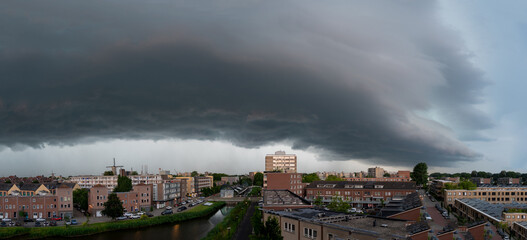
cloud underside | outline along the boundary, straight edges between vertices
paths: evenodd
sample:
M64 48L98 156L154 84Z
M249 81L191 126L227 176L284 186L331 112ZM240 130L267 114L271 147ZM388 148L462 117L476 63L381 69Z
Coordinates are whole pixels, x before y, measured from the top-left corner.
M336 1L332 4L310 1L292 1L285 4L265 1L219 1L215 3L148 1L123 1L72 3L64 0L55 7L36 1L30 7L16 1L7 1L0 10L0 28L5 30L0 38L0 144L9 147L24 145L38 147L44 144L61 144L74 145L87 139L162 139L173 138L229 141L236 145L251 148L284 141L291 143L295 149L318 149L322 152L321 159L334 160L356 159L396 165L409 165L423 161L435 166L446 166L458 161L470 161L480 157L459 139L482 139L481 131L493 126L488 117L474 106L482 102L481 90L485 85L481 72L470 63L470 56L458 35L441 25L436 16L437 7L433 2L417 3L386 2L382 4Z

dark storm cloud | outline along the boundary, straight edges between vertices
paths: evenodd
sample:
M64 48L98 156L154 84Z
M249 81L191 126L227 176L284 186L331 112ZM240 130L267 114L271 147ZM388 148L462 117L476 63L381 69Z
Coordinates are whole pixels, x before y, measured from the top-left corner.
M30 2L2 1L0 10L0 144L11 147L26 145L37 147L47 144L67 144L104 139L157 139L172 138L214 140L226 140L243 147L256 147L279 141L291 142L296 149L316 148L324 153L323 159L336 160L357 158L404 165L425 161L435 165L448 165L455 161L475 159L479 156L457 139L464 136L479 136L479 131L492 126L490 120L473 105L481 103L482 73L470 64L470 57L458 36L442 26L436 16L436 6L428 2L312 1L81 1Z

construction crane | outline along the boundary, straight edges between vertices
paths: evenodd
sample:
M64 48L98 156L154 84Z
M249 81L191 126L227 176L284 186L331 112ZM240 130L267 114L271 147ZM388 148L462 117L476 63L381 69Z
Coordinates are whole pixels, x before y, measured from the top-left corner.
M117 175L117 168L121 168L125 166L116 166L115 159L114 157L113 159L113 166L108 166L105 168L111 168L111 172L112 171L114 175Z

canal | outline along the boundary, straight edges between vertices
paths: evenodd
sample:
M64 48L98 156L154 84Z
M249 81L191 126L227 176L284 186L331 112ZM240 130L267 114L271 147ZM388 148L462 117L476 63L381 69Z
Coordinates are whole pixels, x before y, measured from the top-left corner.
M214 228L214 226L223 220L225 216L232 207L224 207L211 216L176 224L168 224L149 227L145 228L124 230L108 232L82 237L76 237L73 239L91 240L128 240L151 239L182 239L188 240L200 239L206 236L209 231ZM66 239L71 239L73 238L63 238Z

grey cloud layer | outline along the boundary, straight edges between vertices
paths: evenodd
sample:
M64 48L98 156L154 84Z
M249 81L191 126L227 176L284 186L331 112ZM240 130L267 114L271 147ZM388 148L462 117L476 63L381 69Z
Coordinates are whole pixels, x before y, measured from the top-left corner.
M290 141L295 148L304 149L311 147L323 150L325 159L372 159L377 162L408 165L421 160L435 165L448 165L455 161L475 159L479 156L458 139L464 138L481 139L480 131L492 126L492 122L473 105L481 103L482 73L473 66L460 38L440 24L436 16L436 6L432 3L334 1L330 2L306 1L82 1L35 2L2 1L0 10L0 74L0 144L11 147L18 145L74 144L85 139L122 138L126 139L169 138L226 140L245 147L256 147L278 141Z

